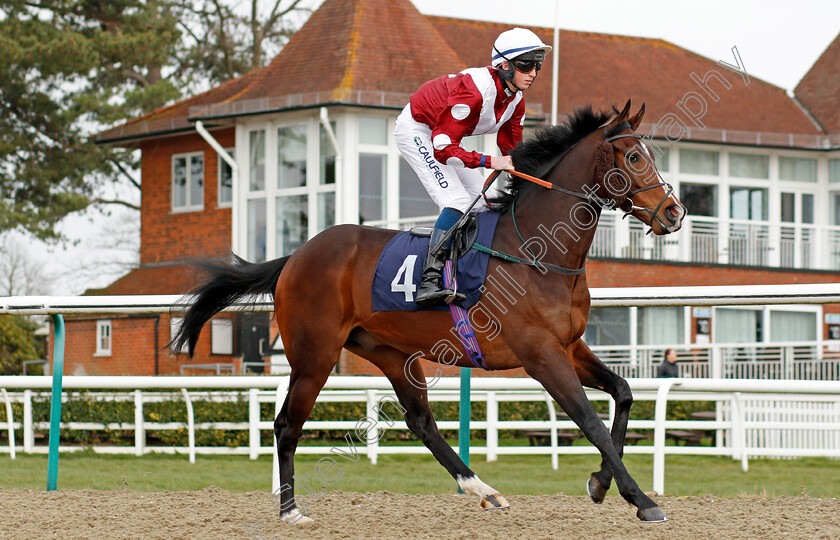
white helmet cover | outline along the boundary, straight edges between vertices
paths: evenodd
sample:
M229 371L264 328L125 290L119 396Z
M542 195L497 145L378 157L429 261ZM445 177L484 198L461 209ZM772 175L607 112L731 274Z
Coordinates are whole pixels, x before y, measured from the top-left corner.
M497 67L506 60L511 60L523 54L536 50L543 50L547 55L553 48L543 43L538 36L531 31L523 28L516 27L500 34L496 40L491 55L491 66Z

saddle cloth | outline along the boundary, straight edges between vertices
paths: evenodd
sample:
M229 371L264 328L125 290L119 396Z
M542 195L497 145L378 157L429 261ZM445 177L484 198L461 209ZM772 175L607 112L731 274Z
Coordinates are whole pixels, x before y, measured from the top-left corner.
M449 309L449 305L443 304L423 308L415 303L414 298L421 281L423 266L430 239L413 235L408 232L399 232L384 248L378 260L372 286L372 311L415 311L426 310L445 311ZM467 309L480 300L481 293L480 289L485 279L490 255L472 248L457 261L457 278L458 290L466 295L466 300L457 304L463 308ZM477 214L478 228L477 243L490 247L500 215L499 212L488 211Z

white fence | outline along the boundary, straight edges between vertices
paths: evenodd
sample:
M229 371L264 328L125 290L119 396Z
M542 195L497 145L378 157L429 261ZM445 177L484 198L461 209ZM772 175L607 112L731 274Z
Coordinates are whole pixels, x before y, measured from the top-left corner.
M627 445L625 453L654 455L654 491L664 493L664 456L668 454L729 456L740 460L746 471L749 456L819 456L840 457L840 382L770 381L689 379L629 379L636 401L655 400L655 418L630 421L629 431L653 433L653 445ZM242 454L254 459L261 454L273 454L273 447L260 445L260 432L273 429L273 420L260 418L260 403L273 402L277 411L285 396L288 377L64 377L65 390L109 390L92 394L103 400L133 400L135 409L134 423L62 423L63 429L78 430L117 429L135 431L134 447L93 446L94 452L143 454L155 452L184 453L194 462L196 454ZM549 455L556 470L560 454L594 454L598 451L589 444L562 446L558 442L565 430L577 429L571 421L562 419L553 402L535 380L523 378L473 378L471 401L487 402L486 420L472 422L471 429L486 432L486 445L470 447L471 453L486 455L489 462L501 455ZM428 453L423 445L389 445L378 439L382 430L407 430L395 406L386 404L395 400L389 382L383 377L332 377L319 398L321 402L365 402L367 417L379 421L375 424L359 424L364 418L306 422L304 430L338 430L346 432L351 446L298 446L299 454L327 454L359 452L375 464L379 455ZM32 422L32 392L50 388L50 377L0 377L8 415L0 427L10 432L10 446L1 450L46 453L47 447L34 444L34 430L47 428L49 424ZM245 390L249 406L249 421L195 423L192 401L198 399L221 401L239 399ZM145 421L143 404L176 397L180 394L162 393L163 389L178 390L185 401L184 422L161 423ZM666 403L677 400L712 401L720 403L712 420L665 420ZM249 430L249 447L195 447L195 431L202 429ZM531 421L504 421L499 419L499 403L537 401L546 403L546 419ZM715 446L667 446L665 442L670 430L700 430L717 433ZM549 436L550 446L506 446L500 443L500 430L542 430ZM182 429L187 427L189 447L146 447L147 431ZM458 378L429 379L431 401L458 401ZM610 417L604 421L611 426L614 405L608 395L598 391L588 391L591 400L609 400ZM12 401L23 402L23 419L10 418ZM22 445L16 447L11 427L24 430ZM440 429L458 429L458 421L438 422ZM82 449L64 446L62 452Z

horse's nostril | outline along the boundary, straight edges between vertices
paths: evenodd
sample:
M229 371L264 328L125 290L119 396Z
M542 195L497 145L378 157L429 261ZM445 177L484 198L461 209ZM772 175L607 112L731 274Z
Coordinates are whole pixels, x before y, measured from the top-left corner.
M674 221L679 220L683 215L683 211L681 207L677 205L672 205L667 208L667 213L668 217Z

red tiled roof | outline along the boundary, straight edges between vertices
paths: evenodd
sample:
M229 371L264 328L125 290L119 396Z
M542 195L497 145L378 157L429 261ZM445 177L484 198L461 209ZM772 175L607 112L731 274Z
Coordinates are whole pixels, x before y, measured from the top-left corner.
M83 295L101 295L105 296L128 295L156 295L185 294L194 287L196 277L192 268L184 265L144 267L135 269L106 287L99 289L88 289Z
M588 103L603 109L613 104L622 105L631 97L637 106L646 103L646 123L654 123L667 113L674 113L687 121L676 105L688 91L698 92L707 101L707 111L701 122L709 128L762 132L816 134L820 132L783 89L752 77L748 87L739 75L717 65L714 61L660 39L654 39L562 30L559 34L559 48L548 56L538 78L526 94L527 103L542 102L545 113L551 110L552 54L559 54L559 70L558 111L567 112ZM453 49L470 65L483 65L489 63L491 45L499 33L509 28L506 24L437 17L428 17ZM716 102L706 95L689 76L695 72L701 79L711 68L720 72L732 86L726 91L717 81L709 84L721 98ZM552 44L553 29L531 27L545 43ZM735 63L734 57L723 57L730 65Z
M328 103L365 104L401 108L412 92L428 79L472 65L488 65L490 48L497 35L510 25L421 15L410 1L401 0L326 0L294 36L270 65L204 93L97 135L98 142L147 137L158 131L189 129L189 119L230 117ZM632 98L636 103L647 102L647 123L653 123L667 113L680 113L675 104L688 92L700 90L689 76L693 72L701 76L715 68L733 85L728 91L714 85L721 97L717 103L707 99L708 109L703 120L706 130L693 129L691 139L719 140L724 129L727 142L756 142L755 132L775 132L780 145L796 145L794 139L777 134L800 134L807 142L801 146L813 146L821 132L783 89L752 77L747 88L739 75L718 66L716 62L662 40L570 31L560 31L560 112L567 112L588 102L603 107ZM550 111L551 62L546 62L539 78L527 96L530 111ZM532 28L546 43L551 43L553 30L545 28ZM748 132L741 141L732 130ZM758 142L773 145L766 136Z
M817 60L796 87L794 92L797 99L802 103L821 125L827 134L840 134L840 33L838 35Z

